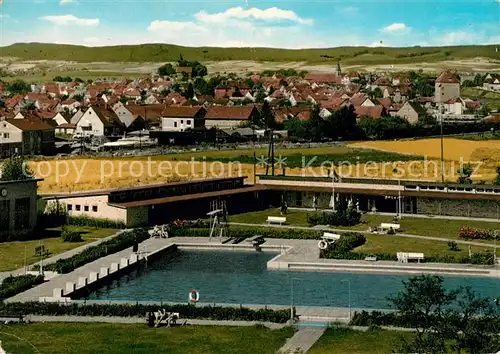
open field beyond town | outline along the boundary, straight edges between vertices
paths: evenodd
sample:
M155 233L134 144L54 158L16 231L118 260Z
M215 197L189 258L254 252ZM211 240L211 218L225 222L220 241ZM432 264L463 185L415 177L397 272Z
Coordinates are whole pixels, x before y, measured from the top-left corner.
M209 73L231 73L241 74L291 68L300 71L323 73L330 73L337 61L341 61L343 69L347 71L391 72L413 70L421 70L428 73L436 73L449 68L467 72L484 71L494 72L500 70L500 62L493 46L422 47L402 48L391 48L345 47L321 49L307 49L295 50L264 48L242 48L186 47L164 44L149 44L133 46L91 47L38 43L16 44L1 48L0 57L0 69L16 74L4 77L6 81L22 78L30 82L43 82L55 75L78 77L85 80L103 78L133 77L153 73L162 63L177 61L180 55L189 60L198 60L207 66Z
M39 192L44 193L51 193L124 187L155 183L168 182L214 177L237 176L248 176L250 181L254 179L253 151L246 149L201 151L146 157L98 158L81 158L34 161L30 165L37 177L45 179L39 185ZM440 139L423 139L421 140L379 141L354 143L347 147L339 146L287 149L276 149L276 174L281 174L284 165L287 175L300 175L327 176L332 164L338 172L344 176L375 178L399 178L413 180L435 181L440 179ZM478 168L472 179L476 180L491 181L496 177L496 168L500 163L500 140L470 140L446 138L444 143L445 171L446 180L453 182L457 180L461 159L465 162L470 161ZM259 148L255 150L257 158L256 174L266 173L262 158L267 157L267 149Z
M21 269L24 265L25 261L27 266L41 260L35 254L35 248L42 245L51 252L50 256L56 255L83 245L111 235L118 231L114 229L98 229L90 227L69 227L72 229L77 230L82 232L82 236L83 242L63 242L62 238L58 236L60 232L60 228L46 230L46 235L39 235L39 239L35 240L23 241L4 242L0 243L0 272Z
M71 353L91 354L96 353L110 354L115 353L149 353L233 353L238 354L275 353L295 331L291 328L285 328L278 330L272 330L262 327L189 326L171 328L149 328L145 325L56 323L41 323L26 325L0 326L0 339L5 350L10 353L21 353L25 354L38 353L64 354Z

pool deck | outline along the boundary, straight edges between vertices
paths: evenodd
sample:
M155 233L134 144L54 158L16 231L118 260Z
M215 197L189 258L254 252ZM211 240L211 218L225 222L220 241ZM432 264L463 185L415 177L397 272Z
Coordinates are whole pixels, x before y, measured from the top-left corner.
M396 262L380 261L375 262L342 260L320 259L317 240L302 240L268 239L261 247L261 251L279 254L267 263L267 268L283 271L319 271L391 274L418 274L427 273L447 275L490 277L500 277L500 267L456 264L405 264ZM157 239L151 238L139 244L139 254L134 254L131 248L107 256L85 265L67 274L61 274L40 285L7 299L6 302L53 301L72 301L66 296L72 294L67 289L68 283L74 284L76 291L90 285L91 281L100 281L93 279L91 273L96 274L102 273L103 268L111 270L110 264L120 265L125 260L130 260L134 257L134 262L127 263L119 270L123 272L129 271L127 267L152 259L171 248L202 250L230 250L253 251L253 247L250 243L230 244L222 244L219 239L211 239L200 237L178 237L166 239ZM302 320L347 322L349 315L349 309L309 307L297 307L297 312ZM64 294L57 300L54 294L56 289L62 290ZM242 305L251 308L264 308L264 305ZM288 306L266 306L270 308L291 308ZM240 304L217 304L228 306L240 306ZM81 285L81 278L86 278L85 282ZM105 275L99 280L105 282ZM87 303L98 303L95 301L87 301ZM104 304L111 301L99 301Z

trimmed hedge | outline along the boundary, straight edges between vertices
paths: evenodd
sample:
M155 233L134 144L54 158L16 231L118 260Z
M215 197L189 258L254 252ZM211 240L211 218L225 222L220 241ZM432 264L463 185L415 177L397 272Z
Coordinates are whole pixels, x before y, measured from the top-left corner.
M342 210L338 209L335 213L331 212L311 213L307 214L307 222L312 225L321 225L344 226L353 226L359 224L361 219L361 213L356 210L352 208L347 208L346 210Z
M126 231L119 235L96 246L89 247L80 253L68 258L59 260L54 263L45 266L45 270L50 271L55 271L61 274L68 273L86 264L106 256L123 250L132 246L136 243L142 242L149 238L149 235L147 231L143 229L137 229L132 231Z
M238 237L243 238L252 237L256 235L261 235L267 238L300 239L318 239L322 236L322 232L314 230L292 229L282 229L274 228L256 227L246 228L244 227L230 226L229 230L231 235L234 237ZM172 237L208 237L211 229L202 227L201 228L195 227L170 227L169 235Z
M19 276L10 276L4 279L0 285L0 300L8 298L25 291L35 286L40 284L44 282L44 277L40 275L23 275Z
M277 310L265 309L253 310L243 307L196 306L191 304L169 305L144 305L140 304L132 305L123 304L101 305L94 304L90 305L74 304L68 305L53 303L30 302L32 303L0 303L0 316L18 317L26 314L36 315L59 316L69 315L70 316L107 316L130 317L140 317L145 316L147 312L152 312L157 311L162 308L169 312L179 312L181 318L223 320L261 321L263 322L286 323L290 317L290 310Z
M327 249L320 252L320 258L341 259L362 259L360 255L350 251L354 250L353 249L362 245L366 242L366 238L363 234L354 232L348 232L341 235L340 239L335 242Z
M68 218L68 224L76 226L87 226L99 228L106 228L125 229L126 225L122 221L107 219L92 218L87 216L80 216L76 217L74 216Z

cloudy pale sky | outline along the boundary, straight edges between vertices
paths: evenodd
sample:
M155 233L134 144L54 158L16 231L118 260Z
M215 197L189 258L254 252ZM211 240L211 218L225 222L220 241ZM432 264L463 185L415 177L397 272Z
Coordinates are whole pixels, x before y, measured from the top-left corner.
M0 0L0 46L21 42L43 42L77 44L92 46L150 43L167 43L191 46L213 46L238 47L253 46L291 48L305 48L343 46L380 45L389 46L487 44L500 44L500 0L345 0L326 0L248 1L187 0Z

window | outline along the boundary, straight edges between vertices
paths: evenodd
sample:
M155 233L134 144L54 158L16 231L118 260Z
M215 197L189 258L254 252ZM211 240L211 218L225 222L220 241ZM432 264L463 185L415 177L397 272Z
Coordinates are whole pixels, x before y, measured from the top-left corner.
M93 207L92 205L92 210L93 212L97 212L98 210L98 208L95 204Z
M76 211L80 211L81 210L81 206L79 205L75 205L75 207Z
M16 229L24 229L29 227L30 221L29 219L30 215L30 198L20 198L15 200L15 225Z
M70 211L72 210L72 204L68 204L67 206L67 210Z
M89 206L87 205L84 206L84 211L87 212L89 211Z
M181 124L183 124L183 120L181 120Z
M4 138L8 139L9 137L10 139L10 134L8 133L4 133Z
M186 123L187 125L191 125L191 120L187 120Z
M175 120L174 122L174 126L176 129L177 125L177 122Z

